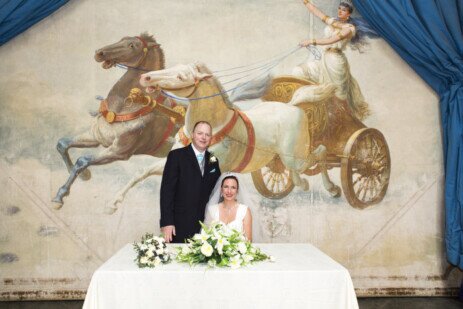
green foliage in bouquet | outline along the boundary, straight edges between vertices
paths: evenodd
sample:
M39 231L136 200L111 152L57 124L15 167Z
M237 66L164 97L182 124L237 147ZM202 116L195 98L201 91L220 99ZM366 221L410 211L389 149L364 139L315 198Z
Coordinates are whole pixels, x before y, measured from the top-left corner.
M171 260L164 238L155 236L147 232L142 238L140 243L134 242L133 247L137 254L137 256L134 261L137 264L139 268L143 268L147 267L152 268L157 266L161 264L169 263Z
M214 224L209 227L200 222L202 229L201 233L195 234L192 238L187 240L187 244L183 247L178 247L177 261L187 263L191 265L200 264L207 264L211 267L219 266L224 267L238 268L258 261L271 260L272 258L262 252L251 244L251 242L247 241L244 235L236 230L228 228L222 224Z

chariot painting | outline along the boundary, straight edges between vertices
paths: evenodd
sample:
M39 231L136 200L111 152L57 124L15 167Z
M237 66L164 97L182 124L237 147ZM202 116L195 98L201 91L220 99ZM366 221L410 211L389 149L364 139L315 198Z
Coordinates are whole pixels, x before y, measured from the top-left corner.
M244 1L206 0L199 3L181 0L97 1L73 1L0 48L0 144L0 183L2 187L0 206L0 270L2 299L44 299L83 298L93 271L123 246L146 232L159 234L159 189L168 151L188 145L195 121L206 120L214 127L210 150L218 158L221 170L239 172L252 197L254 242L310 242L348 268L359 295L387 294L388 287L414 288L426 295L447 284L442 239L443 166L440 147L428 147L441 144L437 97L394 51L364 23L355 9L346 11L339 1L312 1L316 9L310 9L300 0Z

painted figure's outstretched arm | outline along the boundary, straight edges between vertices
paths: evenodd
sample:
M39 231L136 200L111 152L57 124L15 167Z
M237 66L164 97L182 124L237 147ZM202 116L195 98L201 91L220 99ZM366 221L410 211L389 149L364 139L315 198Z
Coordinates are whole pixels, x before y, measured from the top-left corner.
M313 4L308 0L302 0L304 4L308 9L309 11L320 19L324 22L327 23L329 18L330 19L333 20L333 19L326 15Z
M353 30L353 25L346 23L342 23L337 21L333 18L325 14L320 10L312 3L308 0L302 0L304 4L310 12L319 18L325 23L332 26L337 29L334 35L328 38L324 38L316 39L315 38L301 41L299 45L303 47L306 47L310 45L329 45L338 42L342 40L346 37L352 34Z
M310 45L329 45L338 42L342 40L348 36L351 35L352 31L351 27L345 27L335 32L335 34L330 37L326 38L311 39L300 41L299 45L303 47L306 47Z

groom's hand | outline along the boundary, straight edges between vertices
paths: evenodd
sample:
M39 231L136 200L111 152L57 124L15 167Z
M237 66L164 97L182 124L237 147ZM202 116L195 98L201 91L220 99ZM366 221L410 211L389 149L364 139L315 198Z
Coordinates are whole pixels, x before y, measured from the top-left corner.
M174 236L176 235L175 228L175 226L173 225L169 225L161 228L161 231L163 234L166 242L169 243L172 241L173 237Z

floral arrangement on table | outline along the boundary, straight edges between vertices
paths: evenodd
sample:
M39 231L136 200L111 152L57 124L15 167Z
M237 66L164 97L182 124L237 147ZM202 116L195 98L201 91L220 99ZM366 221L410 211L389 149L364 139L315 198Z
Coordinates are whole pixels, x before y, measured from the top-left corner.
M230 229L221 223L212 224L209 228L202 223L200 223L202 227L201 233L195 234L192 238L187 240L186 246L176 248L178 251L176 259L178 262L189 263L190 265L201 264L206 264L212 267L225 267L238 268L255 262L268 260L273 261L273 257L265 254L251 244L251 242L247 241L244 235L236 230Z
M137 256L134 261L135 261L139 268L143 268L147 267L152 268L162 264L168 263L172 260L165 242L164 238L155 236L147 232L141 239L140 243L134 242L133 247L137 254Z

